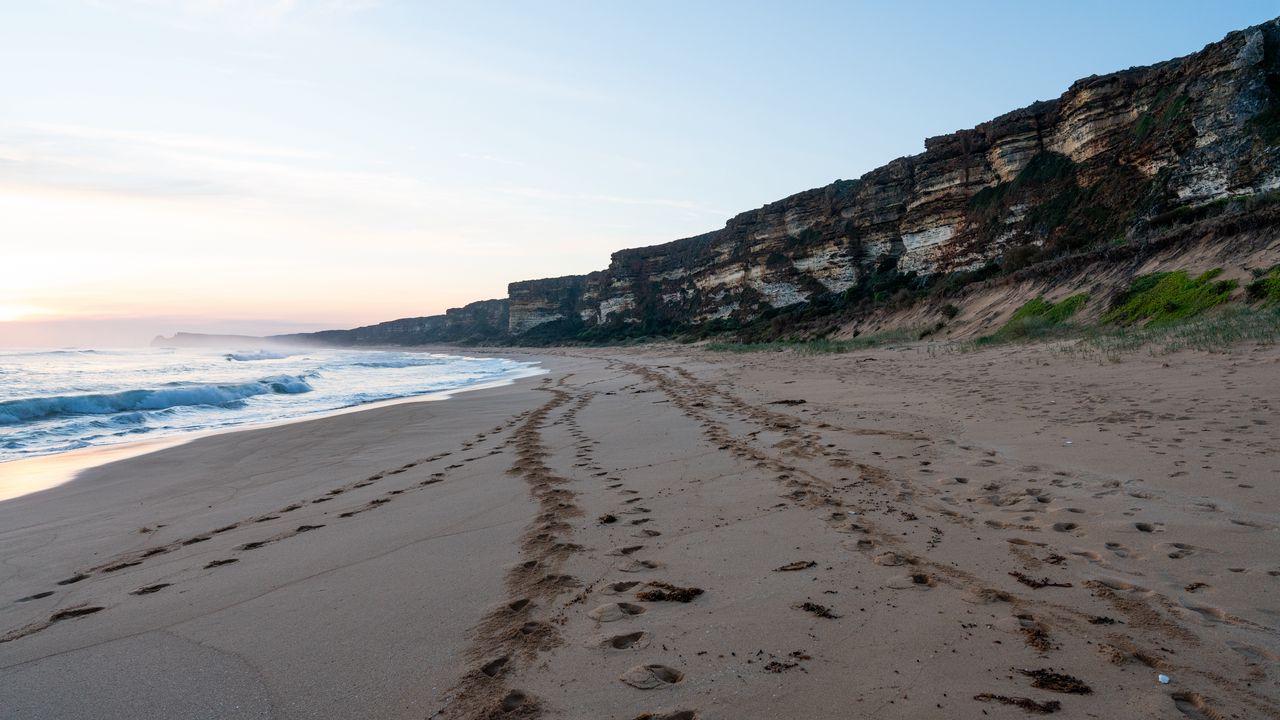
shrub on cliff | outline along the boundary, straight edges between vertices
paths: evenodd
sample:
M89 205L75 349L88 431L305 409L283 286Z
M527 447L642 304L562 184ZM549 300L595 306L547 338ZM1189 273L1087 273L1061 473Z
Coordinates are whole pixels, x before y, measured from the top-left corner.
M1222 271L1219 267L1204 273L1193 279L1184 271L1162 272L1136 277L1126 292L1116 299L1112 309L1102 317L1104 321L1128 326L1145 320L1148 326L1189 318L1229 300L1238 283L1234 280L1216 281Z
M978 342L983 344L993 342L1032 338L1042 336L1058 328L1087 303L1089 295L1080 292L1055 303L1046 300L1042 297L1035 298L1021 306L1011 317L1008 322L992 335L980 338Z
M1251 302L1261 302L1269 305L1280 303L1280 264L1273 267L1268 271L1255 279L1247 288L1247 296Z

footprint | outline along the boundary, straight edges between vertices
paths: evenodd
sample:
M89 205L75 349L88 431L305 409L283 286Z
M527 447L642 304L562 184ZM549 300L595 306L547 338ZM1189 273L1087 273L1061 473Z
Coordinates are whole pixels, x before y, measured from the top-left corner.
M621 581L608 584L600 591L605 594L622 594L641 584L639 581Z
M1131 549L1119 543L1111 542L1105 543L1105 547L1118 557L1127 558L1131 553Z
M27 602L48 597L54 594L54 591L46 591L27 596L16 601L17 602Z
M588 615L599 622L613 622L644 613L646 609L642 606L631 603L621 602L601 605L590 611Z
M167 587L171 586L171 583L159 583L153 585L142 587L130 592L131 595L145 595L157 592Z
M510 690L498 704L497 710L512 717L534 717L540 713L540 707L533 697L520 690ZM491 711L486 717L497 717L501 715Z
M1228 641L1226 644L1233 650L1253 662L1258 663L1273 663L1280 662L1280 654L1275 653L1260 647L1249 645L1235 641Z
M603 647L621 650L636 650L646 648L649 644L649 637L648 633L641 631L619 635L608 638L602 643Z
M238 562L240 560L233 558L229 559L224 559L211 561L204 566L204 569L210 569L221 566Z
M887 551L876 556L873 560L875 564L888 567L900 566L911 562L911 560L891 551Z
M1223 716L1210 708L1203 698L1198 693L1190 692L1179 692L1171 696L1176 709L1183 715L1194 720L1223 720Z
M636 666L630 669L619 678L622 682L638 689L646 690L655 689L680 682L684 676L679 670L658 664L649 664Z
M633 560L618 567L618 569L623 572L634 573L643 572L657 569L661 567L660 563L648 560Z
M1222 609L1210 606L1194 604L1183 600L1182 603L1183 607L1198 614L1205 620L1211 623L1237 624L1232 616Z
M1174 542L1172 543L1162 543L1155 545L1153 549L1159 552L1166 552L1168 558L1173 559L1181 559L1195 554L1200 549L1195 546L1184 543Z
M679 710L670 712L646 713L636 717L634 720L697 720L698 716L695 711L687 710Z
M502 673L509 662L509 658L504 656L490 661L481 667L480 671L488 677L495 677Z
M630 555L644 548L644 545L635 545L612 549L608 554L614 556L625 556Z
M104 608L100 606L79 606L64 609L54 613L46 620L11 632L0 638L0 643L6 643L46 629L56 623L89 615L102 611Z

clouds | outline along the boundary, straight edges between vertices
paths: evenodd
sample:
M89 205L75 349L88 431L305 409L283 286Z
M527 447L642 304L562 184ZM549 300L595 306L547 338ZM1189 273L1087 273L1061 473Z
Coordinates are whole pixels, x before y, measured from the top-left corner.
M483 297L503 296L508 281L594 269L616 248L670 239L675 233L652 231L652 217L696 218L697 227L719 222L716 211L686 200L534 186L464 183L454 169L409 164L411 170L324 149L186 132L151 133L68 124L0 125L0 235L13 240L0 271L0 305L46 307L50 317L136 317L162 310L214 317L285 317L349 326L402 315L427 314ZM483 152L460 162L492 164Z

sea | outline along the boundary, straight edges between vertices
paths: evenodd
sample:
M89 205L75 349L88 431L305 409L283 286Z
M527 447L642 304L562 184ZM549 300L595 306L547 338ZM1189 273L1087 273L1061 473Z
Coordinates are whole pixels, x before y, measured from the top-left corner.
M544 372L536 363L508 359L390 350L308 349L304 350L248 349L225 351L198 349L117 349L0 350L0 462L146 439L171 437L301 419L368 404L407 398L442 398L459 391L497 386Z

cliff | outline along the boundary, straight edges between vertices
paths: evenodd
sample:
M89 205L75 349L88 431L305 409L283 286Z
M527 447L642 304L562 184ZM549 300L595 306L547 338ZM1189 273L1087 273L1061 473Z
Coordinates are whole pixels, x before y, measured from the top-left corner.
M1194 54L1159 64L1076 81L1059 99L1034 104L969 129L926 140L924 153L898 159L861 177L803 192L731 218L721 230L656 246L617 251L606 269L586 275L511 283L509 332L521 340L549 340L659 333L699 326L737 327L796 304L872 307L896 292L949 278L959 280L1017 269L1109 243L1136 242L1188 209L1280 189L1280 19L1232 34Z
M309 345L335 346L386 345L408 346L451 343L473 343L498 340L507 336L509 321L507 299L477 301L460 308L449 309L442 315L400 319L351 329L277 335L264 337L232 335L206 335L195 333L178 333L169 338L159 336L152 341L152 346L239 348Z
M273 336L269 339L287 342L314 343L337 346L372 345L421 345L439 343L471 343L497 339L505 336L509 327L508 302L505 298L473 302L461 308L450 308L442 315L400 319L351 329Z
M481 301L437 316L403 319L355 329L282 336L278 340L344 345L412 345L453 342L548 343L694 332L736 331L746 337L768 320L771 333L785 332L798 319L832 333L834 319L883 317L886 306L900 309L926 297L947 296L980 281L1052 271L1067 258L1102 257L1110 247L1148 254L1181 222L1212 222L1214 228L1246 228L1248 222L1220 222L1222 214L1272 218L1280 187L1280 19L1239 31L1186 57L1077 81L1057 99L1033 104L967 130L925 140L925 152L893 161L854 180L838 180L732 217L722 229L656 246L616 251L606 269L588 274L510 283L506 300ZM1232 244L1231 235L1220 235L1214 242Z

